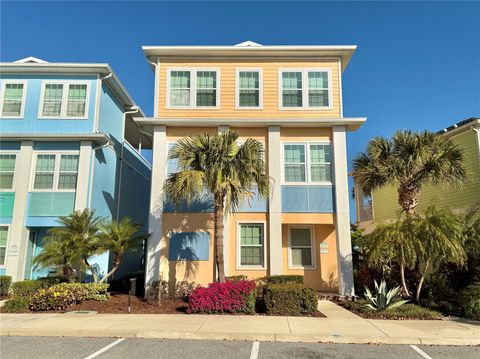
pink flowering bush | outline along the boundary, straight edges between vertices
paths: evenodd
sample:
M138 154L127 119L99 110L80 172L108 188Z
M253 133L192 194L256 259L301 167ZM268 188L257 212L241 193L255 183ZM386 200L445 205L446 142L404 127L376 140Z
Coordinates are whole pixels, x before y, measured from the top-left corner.
M239 281L228 281L224 283L211 283L206 287L197 287L189 297L189 313L238 313L255 314L255 292L256 286L254 281L241 280Z

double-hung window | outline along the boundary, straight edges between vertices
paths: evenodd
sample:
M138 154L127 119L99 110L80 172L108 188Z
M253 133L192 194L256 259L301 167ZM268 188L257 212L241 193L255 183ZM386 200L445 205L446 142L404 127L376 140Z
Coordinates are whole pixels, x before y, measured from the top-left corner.
M292 268L315 268L315 249L313 244L314 240L313 227L309 226L289 226L289 266Z
M33 187L34 190L76 190L79 154L37 154Z
M280 70L280 74L279 78L280 84L280 109L315 109L330 108L330 97L331 93L330 88L330 70L320 70L318 69L304 70L291 69L293 70Z
M25 102L26 82L4 82L2 88L1 94L0 113L1 117L12 118L23 118Z
M283 143L283 181L287 184L330 184L332 180L331 171L331 145L328 143Z
M239 223L238 228L239 235L238 246L238 260L237 267L247 269L249 268L256 269L265 267L265 246L264 223Z
M237 69L236 74L236 107L239 109L258 109L262 107L262 74L261 70L255 69Z
M0 266L5 266L6 258L6 251L8 242L9 226L2 225L1 227L0 225Z
M69 118L73 119L78 118L86 118L88 109L89 86L88 82L47 82L43 84L42 91L42 95L39 118Z
M218 79L219 70L205 69L197 70L181 69L169 71L168 79L167 108L217 108L219 104Z
M9 190L13 188L15 170L16 158L16 154L0 154L0 190Z

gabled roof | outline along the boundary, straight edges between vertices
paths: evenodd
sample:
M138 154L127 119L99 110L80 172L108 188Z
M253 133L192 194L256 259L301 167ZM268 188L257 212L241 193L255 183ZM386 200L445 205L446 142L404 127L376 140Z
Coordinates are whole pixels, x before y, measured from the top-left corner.
M355 45L272 45L261 45L251 41L247 41L236 45L208 46L142 46L145 55L149 61L154 63L160 58L209 58L213 57L220 58L271 58L306 59L316 59L326 57L341 58L342 73L347 66L353 54L356 49Z
M133 110L138 108L141 116L145 116L143 112L136 104L124 87L111 68L107 63L50 63L43 60L32 57L27 58L11 62L0 62L0 72L4 74L56 74L60 73L64 74L87 75L98 75L110 86L112 90L124 106L126 110Z

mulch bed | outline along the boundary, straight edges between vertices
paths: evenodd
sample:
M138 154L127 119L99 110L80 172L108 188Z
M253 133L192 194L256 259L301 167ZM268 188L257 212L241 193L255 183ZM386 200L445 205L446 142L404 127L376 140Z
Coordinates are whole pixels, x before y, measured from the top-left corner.
M179 314L186 313L188 303L180 299L170 300L172 299L163 299L160 307L157 302L150 302L141 297L131 296L131 314ZM121 293L112 293L109 301L102 302L94 301L86 301L76 305L67 309L67 311L95 311L99 313L114 313L118 314L123 313L128 313L128 295Z

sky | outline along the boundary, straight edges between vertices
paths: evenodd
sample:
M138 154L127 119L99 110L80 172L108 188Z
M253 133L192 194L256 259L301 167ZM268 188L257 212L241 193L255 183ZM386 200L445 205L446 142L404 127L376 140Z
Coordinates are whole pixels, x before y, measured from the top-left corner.
M0 61L13 61L30 55L51 62L90 62L109 63L130 94L149 117L153 111L153 74L141 50L141 45L232 45L248 40L267 45L358 45L357 50L343 75L344 117L368 117L367 123L358 130L348 134L348 156L350 164L355 155L364 150L369 140L375 136L389 136L399 129L424 130L436 131L470 117L480 117L480 1L402 1L349 2L339 1L271 1L133 1L61 1L8 1L0 0Z

